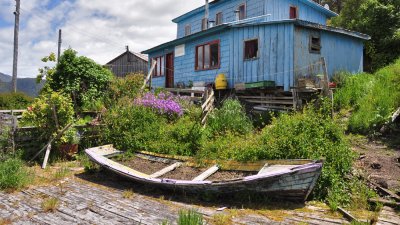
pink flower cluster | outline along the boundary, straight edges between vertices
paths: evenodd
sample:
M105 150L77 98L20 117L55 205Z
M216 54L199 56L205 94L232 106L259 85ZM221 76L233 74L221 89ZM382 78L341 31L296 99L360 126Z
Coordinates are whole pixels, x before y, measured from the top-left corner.
M171 116L182 116L183 114L183 110L181 106L177 101L174 96L175 95L170 94L160 93L156 95L150 92L147 92L143 97L136 99L135 99L134 103L138 105L140 105L154 109L157 113L161 114L165 114Z

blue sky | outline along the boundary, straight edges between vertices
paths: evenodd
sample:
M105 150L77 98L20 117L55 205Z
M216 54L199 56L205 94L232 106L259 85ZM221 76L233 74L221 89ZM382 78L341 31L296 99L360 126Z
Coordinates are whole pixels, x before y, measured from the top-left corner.
M63 39L62 50L70 47L76 50L78 54L88 56L103 65L124 51L127 44L132 51L139 52L164 42L174 39L176 35L176 25L170 20L203 4L204 0L72 0L21 0L21 6L19 48L19 56L18 77L35 77L39 68L45 65L39 59L57 50L58 29L63 29ZM13 36L15 0L0 0L0 73L12 74ZM150 17L147 15L157 15Z

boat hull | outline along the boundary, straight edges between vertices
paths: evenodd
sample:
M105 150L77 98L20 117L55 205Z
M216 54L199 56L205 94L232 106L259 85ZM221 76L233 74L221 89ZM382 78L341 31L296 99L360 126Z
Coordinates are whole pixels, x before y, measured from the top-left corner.
M317 180L321 173L322 163L320 162L309 163L297 166L291 169L248 176L239 179L219 181L210 181L206 180L202 181L182 180L159 178L153 178L139 172L126 167L109 159L105 156L96 152L96 148L85 150L90 159L104 168L134 181L165 189L174 190L179 190L190 193L213 192L220 194L231 194L241 192L261 193L273 198L301 201L305 201L315 185Z

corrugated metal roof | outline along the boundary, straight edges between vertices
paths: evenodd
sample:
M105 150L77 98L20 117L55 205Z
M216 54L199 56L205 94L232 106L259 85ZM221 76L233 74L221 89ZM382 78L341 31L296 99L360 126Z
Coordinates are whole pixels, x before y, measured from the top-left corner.
M293 19L274 21L263 21L260 17L253 20L247 19L244 21L237 21L220 25L206 30L202 31L180 38L167 42L144 51L141 53L148 54L151 52L159 50L175 45L183 44L188 41L197 38L202 37L206 35L211 34L224 29L228 29L231 27L239 27L252 26L273 24L286 23L294 23L295 25L328 31L342 34L365 40L370 40L370 36L358 32L340 28L313 23L308 21Z

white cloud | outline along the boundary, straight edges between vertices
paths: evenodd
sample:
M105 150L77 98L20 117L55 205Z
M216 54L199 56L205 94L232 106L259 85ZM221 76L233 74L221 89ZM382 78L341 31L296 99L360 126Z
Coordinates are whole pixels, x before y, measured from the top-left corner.
M23 77L34 77L37 73L37 69L43 66L40 59L50 53L57 51L57 37L59 28L63 29L63 49L71 47L79 53L93 59L97 62L103 64L122 53L125 49L125 45L129 45L131 50L137 52L150 48L164 42L170 41L176 37L176 25L170 20L203 4L203 0L113 0L112 4L107 0L77 0L73 1L63 0L58 0L58 4L50 10L46 10L46 5L52 0L30 0L21 2L21 19L18 76ZM0 72L11 74L12 68L13 40L14 0L0 0L0 24L9 22L9 26L0 26Z

